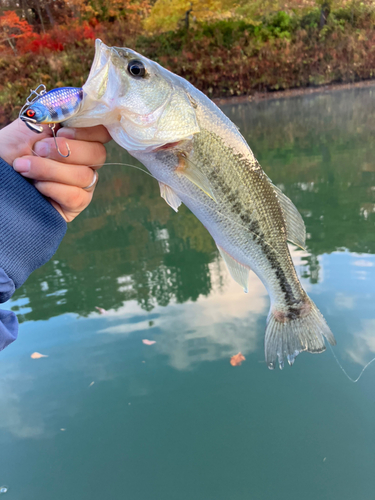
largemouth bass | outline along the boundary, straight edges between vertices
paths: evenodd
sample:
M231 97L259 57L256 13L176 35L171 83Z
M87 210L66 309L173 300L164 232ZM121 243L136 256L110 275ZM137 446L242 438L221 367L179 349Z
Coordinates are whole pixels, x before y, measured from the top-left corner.
M335 340L321 313L303 289L296 273L287 245L289 241L303 248L305 244L305 226L302 218L293 204L271 181L263 171L237 127L226 117L214 103L187 81L163 68L158 64L127 48L108 47L97 39L95 58L87 81L83 87L84 96L80 111L65 123L69 126L77 127L104 124L115 141L143 164L159 182L162 197L176 212L182 201L197 217L211 234L233 278L246 290L249 271L253 270L263 282L270 296L271 303L265 334L265 357L269 368L273 369L277 361L282 369L285 356L291 365L301 351L317 353L325 350L324 337L334 346Z

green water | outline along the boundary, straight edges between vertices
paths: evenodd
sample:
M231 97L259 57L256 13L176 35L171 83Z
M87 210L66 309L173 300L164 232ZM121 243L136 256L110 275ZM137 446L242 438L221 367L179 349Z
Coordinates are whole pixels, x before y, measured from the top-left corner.
M250 278L248 295L231 280L208 233L184 206L176 215L160 197L157 181L130 167L110 166L103 168L93 204L69 228L67 235L53 260L33 274L7 305L19 314L21 323L19 340L0 354L0 484L10 488L3 499L16 500L249 500L372 500L375 496L375 365L371 365L357 384L351 383L340 370L329 349L322 355L301 354L292 368L270 372L264 363L263 340L269 301L265 289L253 273ZM295 265L305 287L326 318L337 339L335 354L354 379L375 353L375 87L244 105L230 105L222 108L240 128L269 177L294 201L304 218L308 232L307 252L292 249ZM136 162L114 145L110 145L108 162ZM235 369L228 363L231 356L241 350L247 361ZM36 350L50 357L34 361L29 356ZM155 345L143 345L142 339L156 340ZM105 308L108 314L100 314L95 307Z

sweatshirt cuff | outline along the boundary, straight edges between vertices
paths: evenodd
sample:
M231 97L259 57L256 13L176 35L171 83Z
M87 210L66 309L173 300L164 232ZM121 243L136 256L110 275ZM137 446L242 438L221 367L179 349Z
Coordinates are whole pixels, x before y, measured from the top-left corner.
M56 251L66 231L67 224L46 198L39 193L34 186L19 174L8 164L0 158L0 266L13 282L16 288L20 287L31 273L49 260Z
M18 335L18 322L16 317L14 313L10 311L6 311L0 310L0 351L6 347L16 339ZM0 267L0 302L4 302L9 299L14 292L15 288L13 281L6 275L4 271Z
M15 290L15 286L13 280L10 279L6 274L3 269L0 268L0 303L7 302L13 294Z
M15 340L17 339L18 333L18 322L16 316L13 312L0 310L0 351L2 350Z

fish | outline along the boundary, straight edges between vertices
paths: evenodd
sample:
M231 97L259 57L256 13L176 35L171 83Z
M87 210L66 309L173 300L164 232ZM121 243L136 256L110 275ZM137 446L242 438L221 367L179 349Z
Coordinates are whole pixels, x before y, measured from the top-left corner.
M40 133L44 130L41 124L52 124L60 123L78 112L83 99L83 92L82 88L64 87L52 89L47 93L44 89L40 94L36 91L31 91L31 96L36 95L32 101L27 100L26 105L21 109L20 118L29 128L35 132Z
M288 241L304 249L306 235L304 222L296 207L270 179L265 173L239 130L209 98L184 79L129 48L109 47L97 39L94 60L87 80L83 87L83 102L78 112L62 124L73 127L105 125L114 140L144 165L159 182L161 195L176 212L182 202L190 209L209 231L233 279L247 291L249 271L253 271L263 282L270 297L270 308L267 320L264 346L266 363L270 369L283 368L285 357L291 366L300 352L320 353L326 349L325 339L334 346L336 341L322 314L303 288L298 278L288 247Z

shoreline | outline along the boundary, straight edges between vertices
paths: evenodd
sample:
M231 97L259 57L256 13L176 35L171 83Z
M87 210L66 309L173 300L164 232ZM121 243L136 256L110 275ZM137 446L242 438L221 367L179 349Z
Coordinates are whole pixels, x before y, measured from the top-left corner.
M229 104L238 104L258 102L265 100L268 100L284 98L288 98L319 93L323 93L360 88L365 88L373 86L375 87L375 79L351 83L328 84L317 87L308 87L266 92L256 92L253 94L248 95L212 98L212 101L219 106Z

